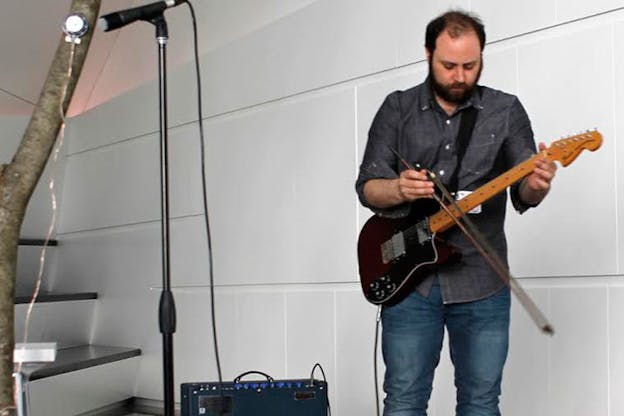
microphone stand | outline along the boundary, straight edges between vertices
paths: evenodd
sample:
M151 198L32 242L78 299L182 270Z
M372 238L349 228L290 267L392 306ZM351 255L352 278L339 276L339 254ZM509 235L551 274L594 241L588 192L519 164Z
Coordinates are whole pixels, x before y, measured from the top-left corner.
M160 135L160 153L161 207L162 261L162 290L159 305L159 328L162 335L164 406L164 416L174 416L174 376L173 353L173 337L176 327L176 317L175 304L170 283L170 254L169 197L168 142L167 105L166 46L168 39L168 27L164 17L162 13L149 21L156 26L156 38L159 49L159 105L160 121L159 125Z

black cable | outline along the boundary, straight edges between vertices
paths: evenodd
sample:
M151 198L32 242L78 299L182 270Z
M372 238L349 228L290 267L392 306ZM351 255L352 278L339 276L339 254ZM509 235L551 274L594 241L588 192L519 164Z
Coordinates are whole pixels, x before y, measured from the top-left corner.
M317 367L318 368L319 368L322 374L323 378L323 380L327 387L327 381L326 376L322 367L320 363L315 363L315 364L312 369L310 376L310 386L311 388L314 384L314 373ZM326 391L327 395L327 406L328 416L331 416L331 409L329 399L329 391Z
M201 79L199 61L197 23L194 9L190 1L185 1L189 8L192 19L193 30L194 50L197 88L198 118L198 123L200 135L200 145L202 188L203 198L204 216L207 239L209 266L210 292L212 326L215 360L217 369L219 385L221 387L223 382L217 338L216 318L215 309L214 282L213 262L211 236L208 212L205 161L205 150L203 120L203 113L201 91Z
M375 397L376 401L376 412L377 416L381 415L380 414L379 392L378 379L378 364L377 355L379 339L380 318L381 314L381 310L382 306L379 305L376 317L375 334L374 349L373 353L374 373Z

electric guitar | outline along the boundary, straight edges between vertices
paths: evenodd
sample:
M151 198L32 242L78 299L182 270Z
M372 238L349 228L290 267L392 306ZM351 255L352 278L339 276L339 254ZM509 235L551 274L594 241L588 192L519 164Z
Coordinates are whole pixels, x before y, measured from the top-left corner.
M453 219L445 210L439 210L433 214L415 221L412 215L398 220L374 216L367 221L360 233L358 241L358 257L360 280L364 295L368 301L374 304L390 305L398 302L412 290L417 283L429 274L435 265L444 263L456 256L455 252L444 244L436 235L456 225ZM457 202L460 212L450 205L446 207L456 217L473 209L521 179L533 172L536 160L542 156L551 161L559 161L562 166L567 166L574 161L584 149L594 151L602 145L602 135L596 131L590 131L553 142L550 147L533 156L477 189Z

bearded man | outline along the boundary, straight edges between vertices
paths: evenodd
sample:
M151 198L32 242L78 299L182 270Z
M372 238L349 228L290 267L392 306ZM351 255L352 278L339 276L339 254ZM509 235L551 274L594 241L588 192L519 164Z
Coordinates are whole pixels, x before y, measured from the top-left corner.
M356 186L361 203L381 216L400 217L411 215L437 192L426 171L433 173L458 196L463 196L535 154L536 149L528 116L517 97L477 84L484 64L482 54L485 42L484 26L477 17L460 11L450 11L431 21L427 26L425 48L429 69L428 77L423 83L405 91L396 91L387 97L374 118ZM448 332L451 359L454 365L457 394L456 416L488 416L501 415L498 407L503 369L508 349L510 290L459 230L455 228L441 236L446 243L462 252L459 261L436 265L429 274L415 284L415 290L396 304L382 307L382 348L386 369L384 383L384 416L426 416L435 369L439 361L445 326ZM468 215L506 264L507 246L504 231L507 192L495 196ZM511 187L509 192L514 208L521 213L539 204L547 194L557 166L540 157L533 172ZM463 128L464 146L458 143L462 118L473 118ZM417 168L409 169L396 157L395 150Z

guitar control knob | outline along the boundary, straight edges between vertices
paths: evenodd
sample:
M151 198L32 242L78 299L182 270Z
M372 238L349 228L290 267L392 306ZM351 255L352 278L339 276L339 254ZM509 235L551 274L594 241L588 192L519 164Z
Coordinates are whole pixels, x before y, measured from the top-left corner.
M386 284L386 289L390 292L394 292L396 289L396 284L394 282L390 282L392 283Z
M374 292L378 290L380 286L379 282L377 280L369 284L369 289Z

